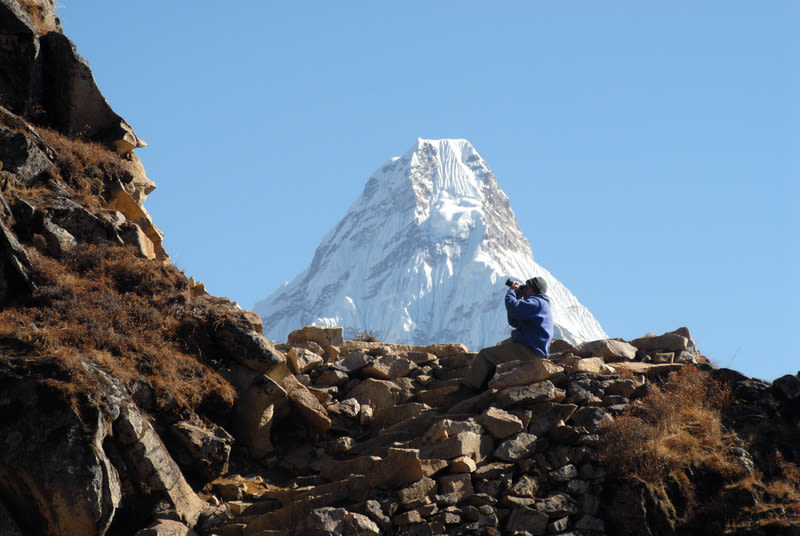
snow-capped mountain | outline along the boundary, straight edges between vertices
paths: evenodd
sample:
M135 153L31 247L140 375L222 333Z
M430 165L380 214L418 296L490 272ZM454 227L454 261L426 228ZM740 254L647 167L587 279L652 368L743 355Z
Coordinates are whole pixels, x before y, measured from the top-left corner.
M556 328L555 337L575 343L607 337L590 312L549 272L535 263L529 242L522 234L507 196L502 192L491 170L469 142L463 139L419 140L405 155L393 158L372 174L362 193L318 247L310 267L254 307L262 318L266 337L276 341L285 341L289 333L306 325L343 326L346 339L360 332L371 332L384 341L422 345L458 341L474 351L510 336L503 300L506 278L521 280L540 275L547 279Z

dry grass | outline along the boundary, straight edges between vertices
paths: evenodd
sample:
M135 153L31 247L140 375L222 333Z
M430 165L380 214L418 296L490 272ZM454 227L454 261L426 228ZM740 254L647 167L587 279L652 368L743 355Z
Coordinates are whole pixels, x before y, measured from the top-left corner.
M728 453L730 445L730 436L726 434L721 423L720 408L728 402L730 393L707 374L692 366L687 366L672 375L670 381L662 388L656 388L638 403L632 405L605 430L607 448L603 453L603 458L612 470L623 475L634 474L648 481L656 481L675 471L687 468L704 466L725 475L741 474L744 468Z
M0 359L22 360L35 368L37 360L53 364L61 370L52 380L67 390L89 391L94 387L82 371L81 361L87 360L130 385L141 379L146 381L155 392L157 409L195 409L210 395L231 405L234 397L233 387L196 356L184 351L177 329L186 310L188 283L184 275L172 266L142 258L129 248L87 245L77 248L58 261L32 253L37 289L29 303L0 312Z
M741 456L741 447L745 446L749 452L755 452L754 439L745 440L723 425L722 410L732 403L730 390L706 373L692 366L686 366L672 375L664 387L656 388L638 403L632 404L604 430L606 444L600 456L612 472L621 477L635 476L663 489L671 489L680 496L682 520L698 527L712 517L726 520L726 533L734 534L748 527L764 526L769 523L782 523L785 518L800 522L800 469L776 451L768 467L759 467L753 473Z
M68 137L54 130L38 127L37 130L43 138L57 153L57 172L52 178L61 180L67 187L74 200L93 210L100 210L104 207L108 185L118 180L126 183L128 178L120 156L115 152L98 143Z

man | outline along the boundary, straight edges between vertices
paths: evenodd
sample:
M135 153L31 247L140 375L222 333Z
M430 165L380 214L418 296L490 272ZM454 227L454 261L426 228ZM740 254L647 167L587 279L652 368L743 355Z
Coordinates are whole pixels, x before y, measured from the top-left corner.
M514 329L511 334L511 338L495 346L482 349L473 362L459 389L459 394L472 394L485 389L498 363L519 360L531 360L548 357L554 326L549 298L546 296L547 282L541 277L535 277L526 281L524 285L514 282L505 297L508 322Z

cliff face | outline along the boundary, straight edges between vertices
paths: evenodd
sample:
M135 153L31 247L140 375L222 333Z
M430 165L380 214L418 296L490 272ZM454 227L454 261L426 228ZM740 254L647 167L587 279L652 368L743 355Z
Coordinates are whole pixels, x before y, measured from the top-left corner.
M0 535L205 534L797 534L800 517L800 376L787 376L768 383L707 365L685 329L632 341L602 340L575 347L558 340L548 361L499 367L487 392L462 401L452 394L474 355L458 344L415 346L343 340L341 328L308 328L292 333L284 345L263 338L259 316L209 294L169 263L159 232L142 205L153 187L132 150L142 145L129 126L112 112L96 87L87 66L61 31L50 0L0 0Z

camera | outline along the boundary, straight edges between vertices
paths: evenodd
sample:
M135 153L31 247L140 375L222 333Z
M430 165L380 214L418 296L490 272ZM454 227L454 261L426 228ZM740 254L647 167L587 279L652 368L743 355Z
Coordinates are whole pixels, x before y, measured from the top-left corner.
M505 285L509 287L513 287L514 281L511 279L507 279L505 283ZM524 286L523 284L522 286Z

